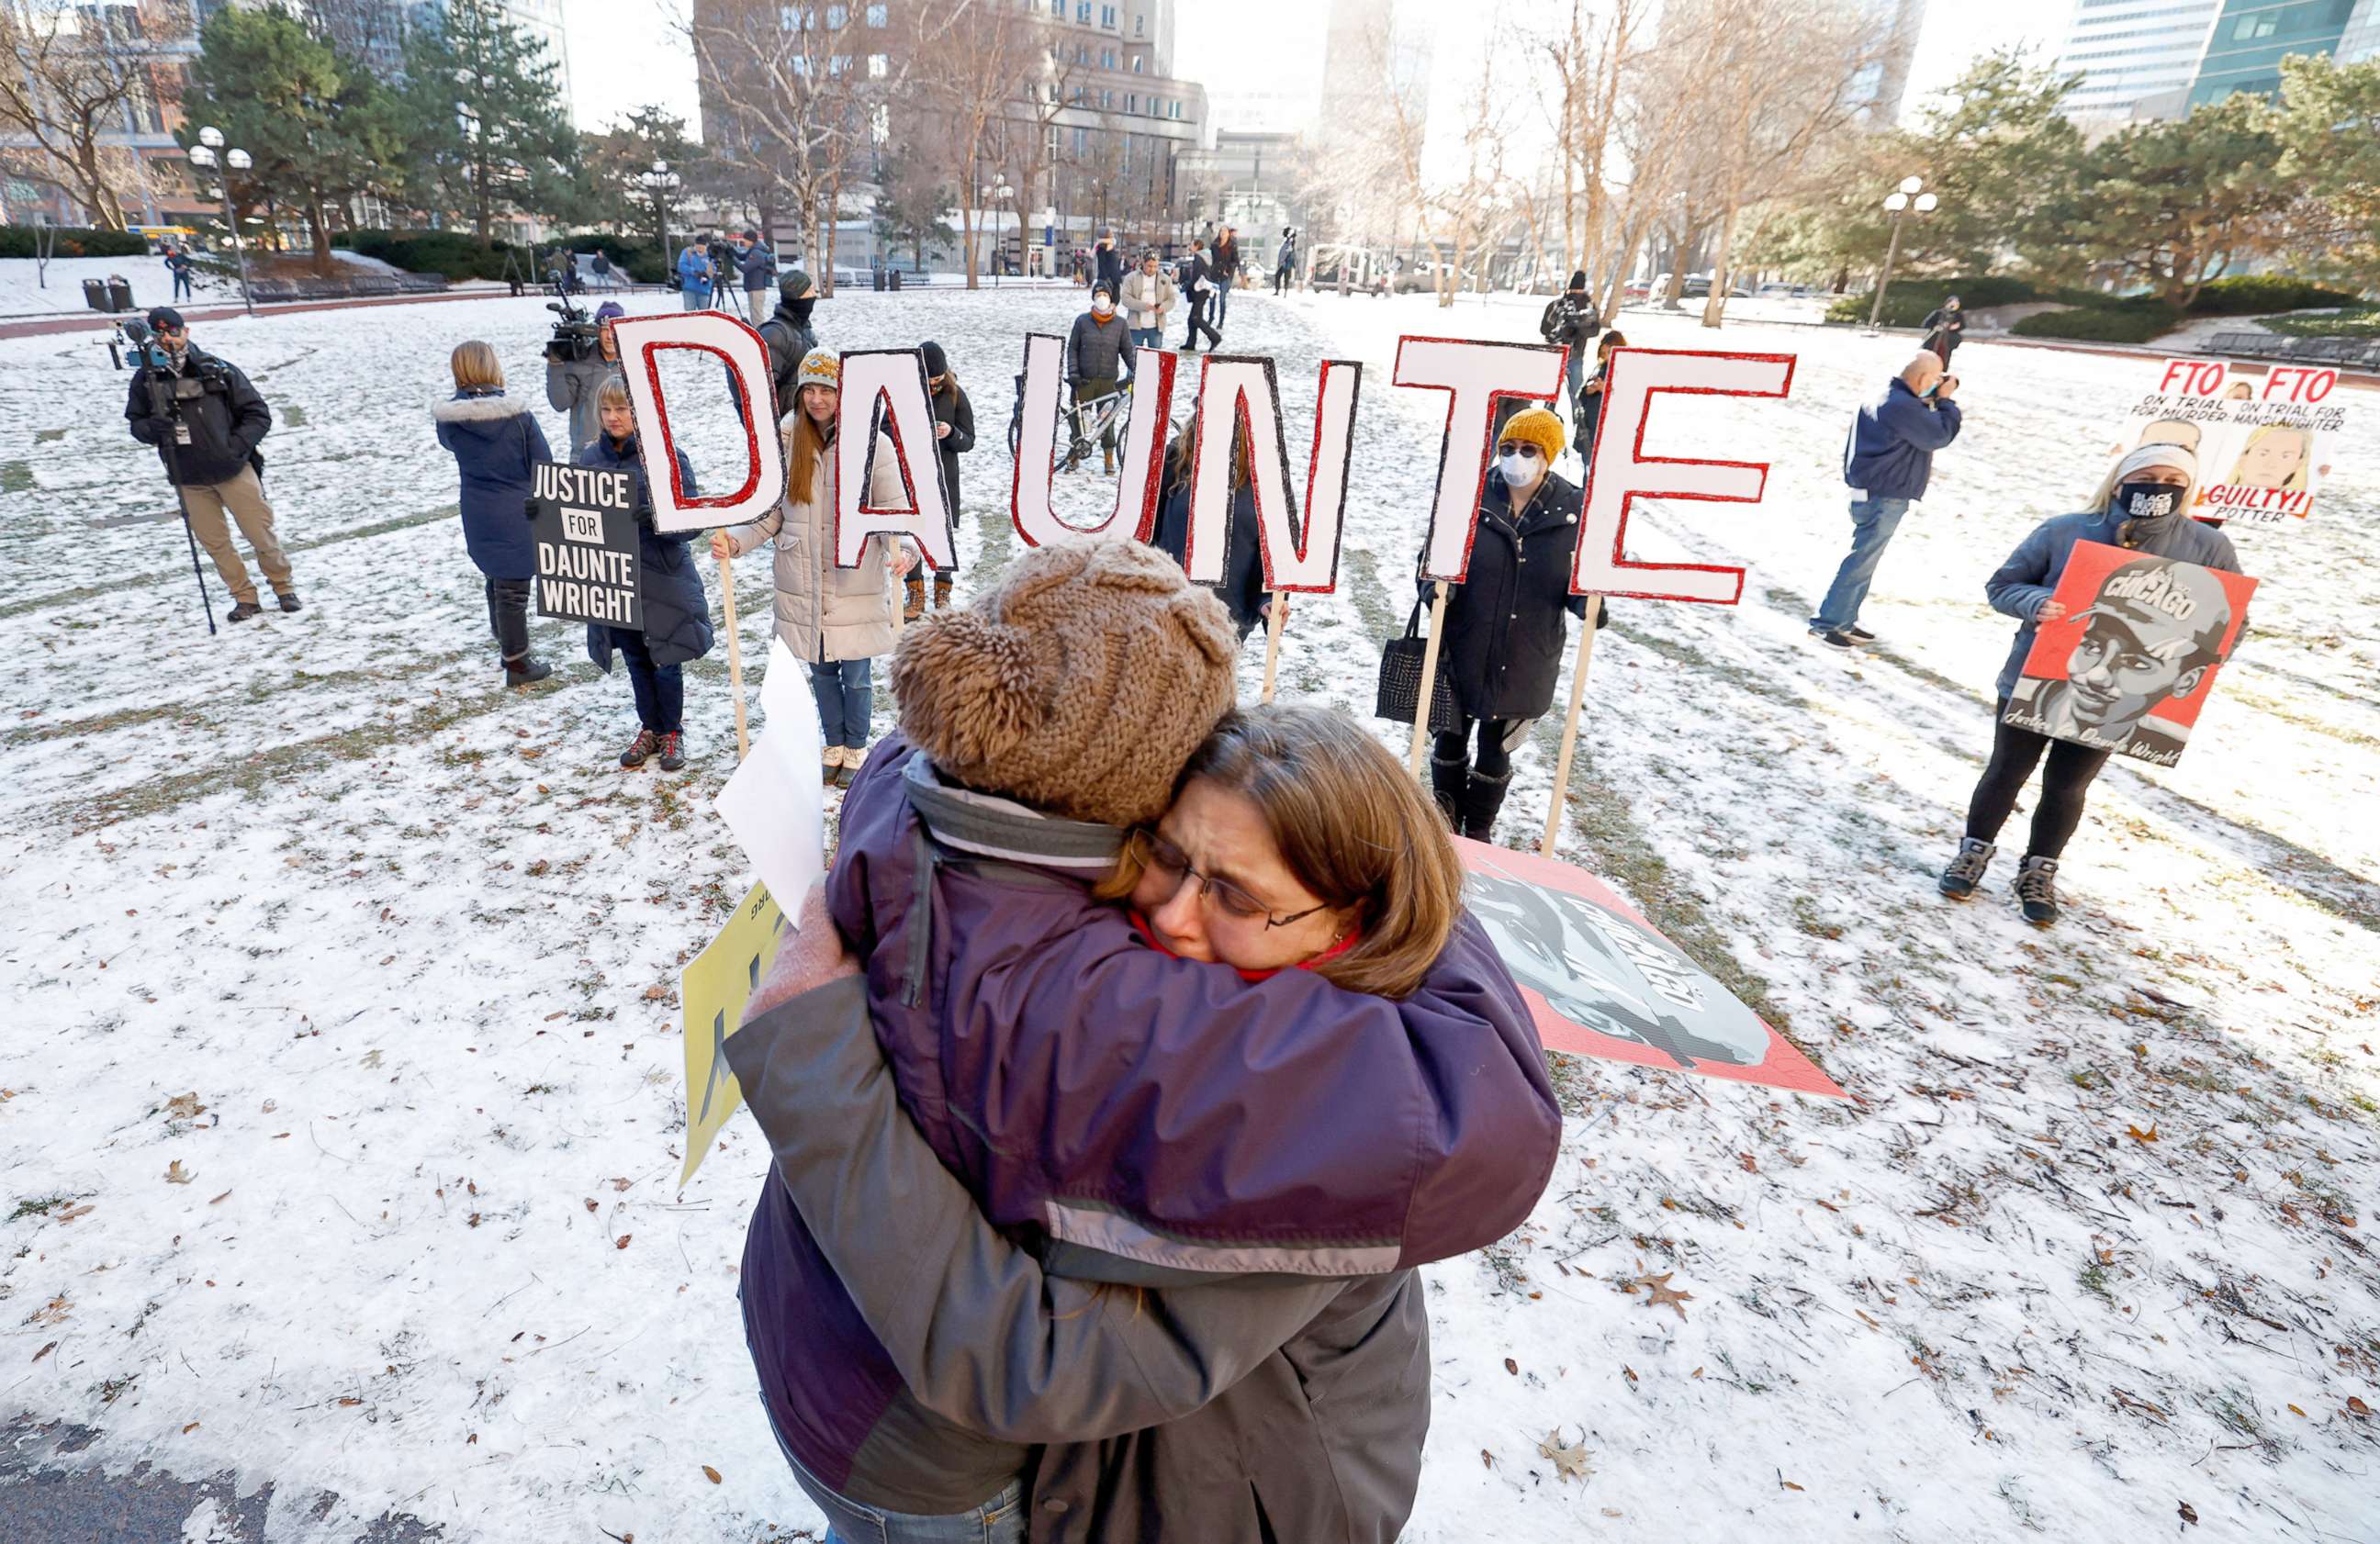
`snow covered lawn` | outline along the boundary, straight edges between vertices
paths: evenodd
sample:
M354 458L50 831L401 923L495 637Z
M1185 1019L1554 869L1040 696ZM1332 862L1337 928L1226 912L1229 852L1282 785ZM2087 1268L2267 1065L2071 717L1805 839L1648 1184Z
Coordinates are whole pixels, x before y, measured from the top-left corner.
M1820 652L1802 626L1848 535L1838 467L1846 418L1908 343L1630 313L1634 342L1798 353L1790 401L1658 408L1651 449L1773 461L1766 502L1646 512L1632 545L1750 567L1740 609L1621 603L1598 645L1561 850L1607 877L1806 1048L1852 1096L1838 1103L1597 1062L1557 1064L1572 1118L1558 1176L1528 1226L1499 1248L1430 1270L1438 1396L1415 1541L2189 1536L2295 1540L2368 1538L2380 1444L2380 1277L2372 1250L2380 995L2379 401L2357 392L2322 509L2303 531L2238 535L2259 593L2253 631L2176 770L2111 769L2067 859L2068 920L2038 934L2015 918L2004 855L1986 898L1955 908L1933 893L1989 738L1986 698L2010 625L1982 604L1982 579L2034 521L2081 501L2144 364L1981 344L1961 353L1969 425L1888 558L1866 619L1884 644L1852 660ZM556 682L505 694L427 414L455 341L485 336L541 403L540 303L498 298L203 324L199 342L242 365L276 409L270 486L308 609L206 633L169 489L120 422L124 380L85 337L0 342L0 605L15 661L0 728L0 868L12 920L0 966L0 1411L97 1429L69 1465L275 1484L272 1540L352 1540L374 1519L410 1514L448 1540L783 1538L818 1531L766 1431L738 1328L735 1266L765 1152L740 1120L682 1195L676 973L749 882L709 801L734 764L724 650L688 669L689 767L674 778L612 765L634 727L625 681L596 674L573 627L537 623ZM1441 402L1388 384L1399 332L1529 337L1536 307L1239 295L1226 345L1280 356L1293 434L1305 432L1321 356L1361 358L1366 372L1342 593L1297 602L1283 647L1283 694L1369 708L1378 640L1404 621ZM1005 425L1026 327L1062 332L1076 296L1027 288L839 296L818 319L835 346L942 342L975 403L983 448L965 459L962 593L1007 559ZM1530 845L1547 807L1556 725L1543 723L1522 754L1502 838ZM739 570L747 664L761 658L768 569ZM724 469L732 416L694 427L697 468ZM1583 1443L1589 1473L1564 1474L1548 1450Z

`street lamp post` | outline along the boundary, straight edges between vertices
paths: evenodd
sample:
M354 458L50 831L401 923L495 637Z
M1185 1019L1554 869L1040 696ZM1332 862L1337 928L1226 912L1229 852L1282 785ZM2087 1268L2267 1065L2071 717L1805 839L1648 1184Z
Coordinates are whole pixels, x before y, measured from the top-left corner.
M674 258L671 251L668 229L668 197L683 185L683 179L670 169L662 159L655 159L648 170L638 174L638 179L652 201L656 217L658 242L663 252L665 269L674 268Z
M1006 199L1010 201L1012 216L1016 219L1021 247L1021 215L1016 212L1014 206L1015 190L1002 175L996 183L983 186L982 194L992 201L991 207L995 216L995 239L991 266L996 288L1001 286L1002 271L1001 259L1004 251L1004 237L997 229L996 219L999 199Z
M224 150L225 137L219 129L207 126L199 131L199 144L188 149L188 161L198 167L219 168L225 223L230 234L239 268L244 305L251 315L254 308L243 246L229 194L229 172L249 170L252 165L252 157L241 148Z
M1912 208L1921 214L1930 213L1939 204L1937 196L1930 192L1921 192L1923 179L1913 175L1901 180L1897 190L1884 199L1883 207L1892 214L1893 220L1887 255L1872 305L1869 331L1877 330L1881 308L1897 255L1903 217Z

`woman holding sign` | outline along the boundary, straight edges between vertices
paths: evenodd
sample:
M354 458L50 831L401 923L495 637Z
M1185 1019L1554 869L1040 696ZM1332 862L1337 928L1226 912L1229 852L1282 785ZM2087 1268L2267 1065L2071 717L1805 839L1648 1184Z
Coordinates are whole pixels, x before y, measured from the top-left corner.
M507 686L522 687L550 677L552 668L531 653L528 615L535 563L527 504L536 464L552 459L547 440L527 400L506 398L501 363L490 344L475 340L455 346L451 358L455 394L431 409L439 443L455 455L460 472L459 515L468 554L482 573L492 633L498 644Z
M682 664L707 654L713 640L708 601L698 567L686 549L691 535L657 532L626 382L615 374L596 392L600 433L573 455L573 464L626 473L635 477L643 630L589 622L588 632L589 657L608 673L616 649L626 663L641 726L618 760L622 768L635 769L658 754L661 770L673 773L684 766ZM675 451L678 474L686 496L698 492L691 463L682 449Z
M2102 483L2094 510L2052 518L2036 527L1986 582L1991 605L2022 621L1996 686L1995 731L1990 759L1972 798L1964 838L1938 883L1943 895L1963 901L1975 891L1995 854L1997 837L2037 765L2044 767L2025 853L2015 887L2025 920L2042 927L2057 921L2059 911L2054 883L2063 849L2080 824L2088 790L2111 754L2069 740L2058 740L2003 722L2039 624L2065 617L2065 606L2051 597L2078 542L2095 542L2236 573L2240 565L2228 538L2186 515L2199 471L2196 453L2185 445L2143 443L2124 457ZM2157 669L2178 663L2162 641L2152 641L2143 650L2144 669Z
M787 472L786 492L779 508L753 523L712 533L711 551L724 561L768 541L773 544L775 634L809 666L813 694L821 716L824 783L847 788L866 759L872 713L872 658L890 652L899 633L886 572L904 576L916 560L904 543L882 536L868 539L856 568L835 565L837 490L834 450L840 397L840 356L818 348L802 359L796 379L796 410L786 415L782 431ZM870 464L868 505L901 508L906 498L890 445L880 445ZM912 476L934 476L935 463L914 456Z
M1462 718L1454 730L1437 734L1431 755L1432 786L1439 806L1458 832L1474 839L1489 840L1512 776L1511 752L1526 733L1528 723L1550 707L1562 666L1566 615L1585 618L1585 598L1570 594L1582 503L1580 490L1550 470L1566 441L1560 417L1541 406L1516 413L1500 429L1494 467L1487 475L1466 579L1452 589L1444 612L1439 661ZM1469 749L1475 724L1478 739L1475 765Z

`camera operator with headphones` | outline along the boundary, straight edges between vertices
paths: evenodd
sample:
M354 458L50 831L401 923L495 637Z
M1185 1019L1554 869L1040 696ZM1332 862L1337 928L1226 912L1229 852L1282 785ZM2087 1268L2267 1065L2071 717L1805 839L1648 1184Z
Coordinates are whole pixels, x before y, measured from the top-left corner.
M225 513L236 520L285 613L301 608L260 480L263 461L255 448L273 424L270 408L238 368L192 345L182 315L169 307L150 311L148 322L155 336L130 384L126 414L134 438L157 447L169 479L176 488L195 537L212 558L235 601L228 620L243 621L260 614L256 590L229 534Z

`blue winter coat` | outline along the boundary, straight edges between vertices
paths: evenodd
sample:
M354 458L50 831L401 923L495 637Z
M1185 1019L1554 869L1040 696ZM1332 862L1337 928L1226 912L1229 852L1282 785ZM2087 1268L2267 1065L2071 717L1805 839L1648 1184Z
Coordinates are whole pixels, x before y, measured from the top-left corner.
M709 259L703 248L696 246L688 246L681 251L676 266L681 290L686 293L708 296L712 287L713 279Z
M1962 415L1955 401L1929 403L1895 376L1876 399L1862 406L1854 421L1845 452L1845 482L1851 488L1864 489L1871 498L1922 499L1928 484L1932 452L1949 444L1959 433Z
M653 508L635 434L621 442L601 434L575 452L572 464L631 472L636 481L644 632L655 665L679 664L706 655L714 641L706 592L696 558L690 548L692 533L662 534L652 527ZM587 641L590 659L609 672L613 652L612 627L589 623ZM683 449L675 452L678 469L686 494L698 492L693 468Z
M2054 591L2076 543L2088 540L2116 547L2123 519L2115 513L2112 502L2107 510L2053 517L2035 527L1986 582L1985 593L1993 608L2022 621L1996 684L1997 696L2006 700L2011 694L2034 639L2038 611ZM2137 533L2135 549L2145 554L2170 558L2236 574L2240 569L2229 539L2211 526L2178 513L2146 525L2145 533Z
M534 464L552 459L548 441L527 400L507 398L500 388L459 394L432 407L438 441L456 457L460 473L459 507L467 552L481 573L492 579L526 580L534 575L534 547L526 504L530 494Z

